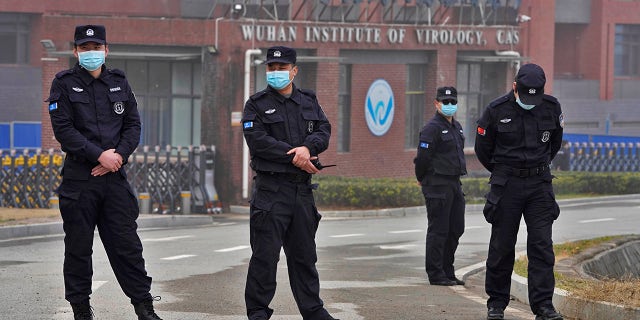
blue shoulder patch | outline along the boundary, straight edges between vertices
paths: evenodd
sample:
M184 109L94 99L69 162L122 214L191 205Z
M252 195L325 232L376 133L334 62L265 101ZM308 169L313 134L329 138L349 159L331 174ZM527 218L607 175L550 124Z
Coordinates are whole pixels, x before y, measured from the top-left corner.
M423 142L421 141L419 145L419 147L424 149L428 149L429 145L427 142Z
M253 121L247 121L243 123L243 127L244 129L248 129L253 128Z
M58 102L53 102L49 104L49 112L56 110L58 108L57 103Z

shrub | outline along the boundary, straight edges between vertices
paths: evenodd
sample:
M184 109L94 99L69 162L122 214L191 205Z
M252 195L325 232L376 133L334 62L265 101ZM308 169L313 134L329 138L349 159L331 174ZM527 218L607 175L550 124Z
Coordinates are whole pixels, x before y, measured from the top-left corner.
M360 209L377 208L408 207L425 205L420 186L416 183L414 178L350 178L320 175L314 178L314 183L319 183L319 188L315 194L317 206L328 208L356 208ZM557 197L581 195L607 195L640 193L640 172L629 173L613 172L609 173L569 172L554 172L554 190ZM489 190L488 177L462 177L462 186L468 203L482 201L485 195Z

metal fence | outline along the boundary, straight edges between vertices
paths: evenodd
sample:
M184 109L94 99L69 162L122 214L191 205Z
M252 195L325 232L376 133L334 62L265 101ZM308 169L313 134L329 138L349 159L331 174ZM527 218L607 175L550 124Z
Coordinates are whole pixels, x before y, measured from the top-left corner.
M573 143L569 143L562 148L569 154L569 162L568 170L575 171L608 172L635 172L640 171L640 143L610 143L577 142Z
M141 213L218 213L222 211L214 183L215 146L183 147L168 146L163 149L156 147L152 149L146 146L137 150L130 157L126 166L128 178L140 203ZM21 154L15 150L1 151L0 156L2 163L0 170L0 206L22 208L44 208L53 207L58 203L55 189L61 181L59 173L63 163L64 153L52 149L45 151L38 149L24 149Z

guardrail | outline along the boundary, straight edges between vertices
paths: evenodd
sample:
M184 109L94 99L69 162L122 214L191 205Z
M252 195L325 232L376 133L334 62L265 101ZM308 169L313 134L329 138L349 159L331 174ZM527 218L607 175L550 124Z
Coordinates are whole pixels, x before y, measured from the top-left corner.
M214 184L215 146L166 147L162 149L158 146L151 148L144 146L131 155L126 166L128 180L132 185L135 193L139 200L141 213L221 213L221 207ZM21 154L14 150L0 152L1 165L0 170L0 206L22 208L47 208L57 206L57 197L55 189L61 181L59 173L63 163L64 153L58 150L24 149Z
M569 143L564 149L569 149L569 170L574 171L609 172L635 172L640 171L640 143L589 143L583 142L581 143Z

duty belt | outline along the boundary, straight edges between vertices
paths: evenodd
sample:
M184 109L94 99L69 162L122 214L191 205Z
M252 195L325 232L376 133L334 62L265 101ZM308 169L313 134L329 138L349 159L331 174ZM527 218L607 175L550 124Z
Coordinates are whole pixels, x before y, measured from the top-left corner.
M258 174L264 175L291 182L296 183L306 183L310 182L311 176L310 174L306 173L297 173L275 172L270 172L258 171Z
M541 166L529 168L517 168L506 166L500 166L496 167L497 170L505 172L510 175L523 178L533 176L540 175L550 168L548 165L541 165Z

